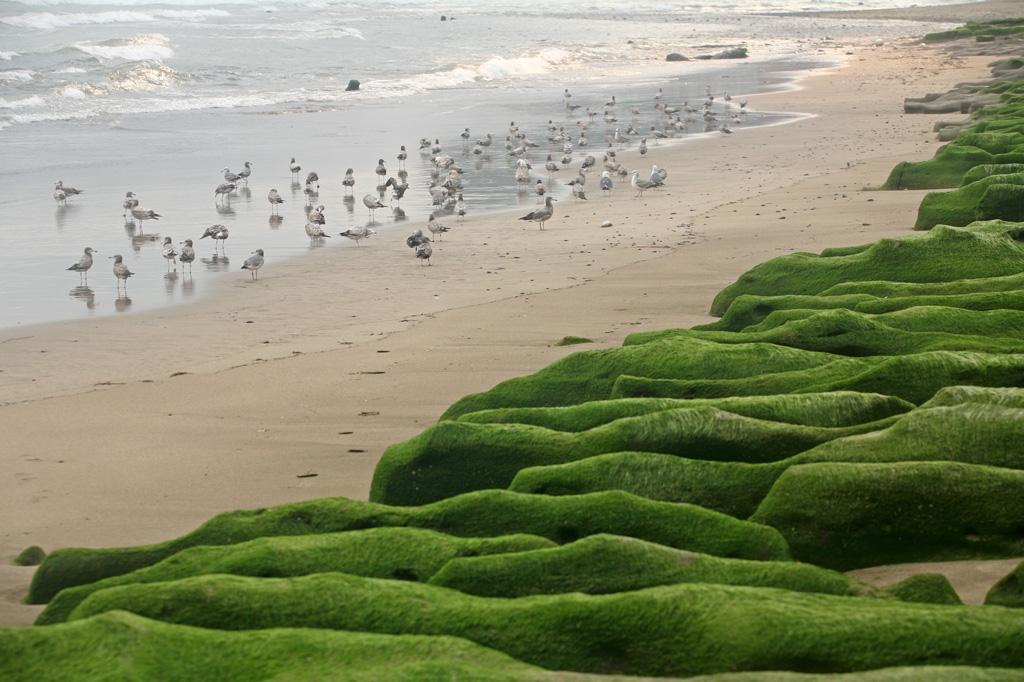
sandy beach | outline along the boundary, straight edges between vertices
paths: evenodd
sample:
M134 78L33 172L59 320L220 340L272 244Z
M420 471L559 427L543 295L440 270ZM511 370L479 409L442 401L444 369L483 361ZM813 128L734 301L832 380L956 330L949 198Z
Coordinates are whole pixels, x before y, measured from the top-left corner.
M957 83L985 78L990 57L951 58L941 46L922 46L911 36L881 36L884 45L825 44L822 49L846 61L843 67L806 76L794 90L750 98L750 110L807 113L795 123L705 136L676 145L652 145L646 157L623 160L632 168L667 167L667 187L639 196L621 181L608 198L590 180L586 202L560 201L545 230L517 219L524 211L448 221L453 230L436 243L430 267L418 263L403 241L407 232L372 238L356 249L332 250L276 264L271 253L257 283L242 271L201 302L166 310L17 329L1 334L0 419L8 456L1 459L0 625L29 625L41 608L20 604L34 570L9 563L24 547L113 546L158 542L189 531L217 512L329 496L366 499L373 468L386 446L418 434L458 398L533 371L575 350L618 346L629 333L705 323L712 296L754 264L785 253L859 244L910 232L923 192L872 192L863 188L880 184L897 161L928 159L937 147L930 117L903 114L902 98L947 90ZM999 1L927 10L947 21L1019 14L1019 3ZM381 264L404 259L409 266L383 280ZM587 346L555 346L567 334L593 339ZM1006 562L978 579L995 581L1011 569Z

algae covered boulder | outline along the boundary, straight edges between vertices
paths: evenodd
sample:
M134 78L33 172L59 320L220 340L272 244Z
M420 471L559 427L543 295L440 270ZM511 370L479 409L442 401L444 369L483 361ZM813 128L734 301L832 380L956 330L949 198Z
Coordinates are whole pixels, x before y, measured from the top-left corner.
M1024 507L1018 503L1024 493L1024 472L993 467L945 462L907 462L878 464L820 463L788 467L772 488L750 520L777 528L789 541L795 558L839 571L884 564L969 559L1007 558L1024 555L1024 539L1019 531L1024 525Z
M962 605L962 602L947 578L943 575L937 573L931 574L923 573L914 575L886 589L886 592L903 601L938 604Z
M928 230L937 225L966 226L976 221L998 219L1017 222L1024 219L1024 211L1020 206L1024 184L1024 173L989 175L949 191L929 193L921 200L914 230Z
M167 583L126 585L94 593L73 612L72 621L118 609L169 622L216 629L312 628L381 633L461 637L548 670L656 676L682 676L744 670L823 670L843 672L906 664L1024 667L1024 613L1011 609L976 609L804 593L777 589L703 584L680 584L604 595L562 594L509 599L481 598L429 585L325 573L290 579L204 576Z
M63 622L76 605L95 591L123 584L161 582L208 574L227 574L260 577L288 577L323 572L341 572L370 577L425 581L454 557L529 550L555 546L553 541L531 535L510 535L491 538L472 538L456 537L425 529L400 527L385 527L319 535L267 537L233 545L193 547L182 551L152 566L85 585L64 589L53 598L37 619L36 625Z
M697 459L756 462L780 460L830 440L879 428L874 423L836 428L811 427L749 418L707 406L669 410L620 419L580 432L562 432L524 424L479 424L457 421L441 421L412 439L388 447L376 467L370 491L371 501L394 505L425 504L474 490L507 487L519 470L529 467L564 463L611 452L631 450L675 455Z
M805 564L789 562L761 562L714 557L666 547L635 539L608 535L594 535L560 547L498 557L466 557L450 560L429 582L436 585L483 597L517 598L531 595L568 593L605 594L679 583L698 583L780 588L793 591L864 597L886 597L888 593L840 573Z
M985 604L1020 609L1024 608L1024 561L1010 573L995 583L986 595Z
M396 507L341 498L326 498L263 509L223 512L188 534L160 544L112 549L63 548L50 553L36 572L27 599L28 603L46 603L62 589L121 575L154 564L191 546L236 544L259 537L279 535L304 535L397 526L426 528L461 537L492 537L517 533L533 534L561 543L599 532L636 537L670 546L724 556L770 560L788 560L788 550L780 535L773 529L692 506L654 502L617 491L570 497L552 497L491 490L466 494L421 507Z
M792 254L769 260L752 268L716 296L711 308L711 315L722 316L733 300L743 294L766 295L815 295L839 283L861 280L887 280L901 282L936 282L1016 274L1024 270L1024 245L1017 240L1020 224L998 221L974 222L966 227L937 226L925 234L879 240L863 251L841 257L822 257L809 254Z

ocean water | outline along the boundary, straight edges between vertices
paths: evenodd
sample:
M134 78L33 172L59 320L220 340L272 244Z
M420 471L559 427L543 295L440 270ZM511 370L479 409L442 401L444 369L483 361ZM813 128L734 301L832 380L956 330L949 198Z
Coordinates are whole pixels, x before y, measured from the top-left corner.
M522 0L512 4L488 0L472 2L242 0L108 3L98 0L8 0L0 5L0 261L0 329L185 304L207 292L215 278L233 276L253 248L264 248L269 262L301 256L315 248L353 248L338 232L372 222L380 238L403 238L434 210L427 190L432 164L418 149L420 138L435 140L463 169L464 197L471 213L533 207L534 195L518 191L504 143L512 121L540 146L529 155L535 173L557 197L568 190L541 169L547 152L561 158L561 145L548 145L548 122L572 135L574 170L588 153L599 159L615 128L664 129L669 120L652 106L659 87L670 107L703 102L707 88L717 95L714 111L728 123L723 93L739 97L783 86L796 73L828 63L821 47L878 36L919 35L937 25L784 16L785 12L939 4L933 0L735 0L731 3L705 2ZM372 220L360 201L365 193L377 195L374 169L380 157L395 176L399 146L408 148L407 195L397 206L377 210ZM194 239L199 256L191 276L169 269L159 250L163 236ZM324 204L332 240L311 245L303 230L307 205ZM139 227L123 219L121 204L127 190L164 217ZM666 53L711 54L736 44L749 48L747 60L665 62ZM221 203L213 195L226 167L237 173L249 160L252 178ZM319 194L310 198L288 171L290 157L321 176ZM99 251L87 287L66 269L87 245ZM119 296L108 258L118 252L136 274ZM750 112L736 126L772 125L796 117L792 112ZM199 235L214 222L230 227L223 256ZM61 205L51 197L56 180L86 191ZM698 119L671 134L681 140L711 132ZM273 217L265 196L272 186L286 198L279 218ZM340 180L348 167L356 169L355 200L347 199ZM484 155L471 154L472 142L490 132L495 139ZM589 124L587 148L579 147L579 121ZM563 92L568 87L579 109L566 108ZM362 82L358 91L346 91L351 78ZM459 135L466 127L472 132L468 146ZM619 120L605 124L606 109ZM604 106L613 94L618 106Z

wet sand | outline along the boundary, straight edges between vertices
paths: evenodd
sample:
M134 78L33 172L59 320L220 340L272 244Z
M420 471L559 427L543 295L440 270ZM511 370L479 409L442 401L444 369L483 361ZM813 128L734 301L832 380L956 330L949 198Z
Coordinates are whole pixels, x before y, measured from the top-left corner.
M647 170L652 163L670 170L667 188L638 197L622 182L608 198L588 183L588 202L560 201L546 231L517 220L519 213L467 218L436 244L431 267L417 262L399 234L367 240L362 247L275 264L271 253L257 284L243 271L203 302L163 311L22 329L0 336L4 354L0 427L6 435L0 501L0 624L30 624L41 607L20 605L34 569L9 565L24 547L111 546L158 542L187 532L217 512L336 495L365 499L375 463L386 446L419 433L459 397L533 371L577 349L553 345L570 333L596 340L589 348L617 347L628 333L704 323L712 297L749 267L780 254L862 243L909 232L923 192L869 193L898 161L928 158L937 147L929 117L903 115L902 99L984 77L989 58L949 59L941 49L904 42L835 48L837 56L851 50L846 67L812 75L792 91L751 98L750 109L799 111L812 115L789 125L715 134L677 146L654 145L646 157L626 164ZM404 259L409 267L382 279L382 264Z

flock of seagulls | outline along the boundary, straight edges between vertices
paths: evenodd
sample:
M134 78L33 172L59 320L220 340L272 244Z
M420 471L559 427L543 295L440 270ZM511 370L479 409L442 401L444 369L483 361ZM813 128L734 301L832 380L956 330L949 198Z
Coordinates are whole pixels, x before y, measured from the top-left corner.
M531 189L543 205L518 219L537 223L541 231L553 217L555 198L548 195L544 181L533 177L532 153L546 154L542 165L549 178L569 168L575 151L591 144L587 134L599 114L604 122L606 147L600 167L595 155L586 153L569 184L574 202L587 201L585 188L590 170L600 171L598 186L605 197L613 193L616 178L628 178L637 198L664 185L668 172L653 165L649 178L642 178L640 170L629 170L616 159L617 152L634 144L641 158L648 152L648 139L655 145L679 131L685 131L689 122L703 120L705 132L733 132L714 110L715 98L707 87L706 99L699 110L685 102L677 108L664 103L665 92L660 87L653 97L662 129L652 125L646 134L640 134L635 125L640 109L635 105L628 109L634 118L630 123L620 124L614 110L619 106L615 96L596 109L586 106L584 116L576 120L576 134L548 119L545 145L534 141L512 121L503 145L511 163L513 178L521 193ZM463 170L437 139L421 138L418 149L431 162L431 180L427 188L433 208L426 225L429 237L417 228L405 241L421 264L430 265L435 240L439 242L451 228L440 221L441 211L461 221L468 213L462 186ZM390 175L385 159L380 158L374 171L378 179L377 194L367 193L361 199L368 211L369 225L350 228L338 234L358 243L377 233L372 227L377 209L389 208L382 200L390 187L392 207L401 201L409 190L408 175L404 168L409 155L404 144L397 155L397 178ZM320 189L320 176L311 170L304 180L307 214L305 231L311 242L331 237L326 228L325 205L310 206ZM161 250L168 269L179 262L190 271L196 255L192 238L175 245L170 236L164 238ZM224 181L214 189L215 203L227 202L242 183L248 186L253 164L247 160L238 174L222 167ZM161 214L140 205L138 197L130 190L123 201L124 217L139 223L162 218ZM496 136L490 132L474 141L469 127L460 132L465 154L481 155L487 153ZM88 246L81 257L66 270L80 273L80 281L86 283L97 252ZM215 251L222 250L230 232L226 226L217 224L208 227L198 239L211 238ZM264 249L255 249L242 266L255 282L265 261ZM740 123L746 111L747 99L741 99L738 109L730 104L731 95L724 93L725 114L733 124ZM113 256L113 270L119 290L133 274L118 253ZM53 195L57 202L66 203L68 198L84 192L57 181ZM356 183L354 169L348 167L341 181L345 197L351 197ZM286 201L276 189L270 189L267 196L272 216L279 216L279 207ZM566 88L562 96L569 119L584 105L574 103L572 93ZM293 156L288 165L295 189L302 169Z

